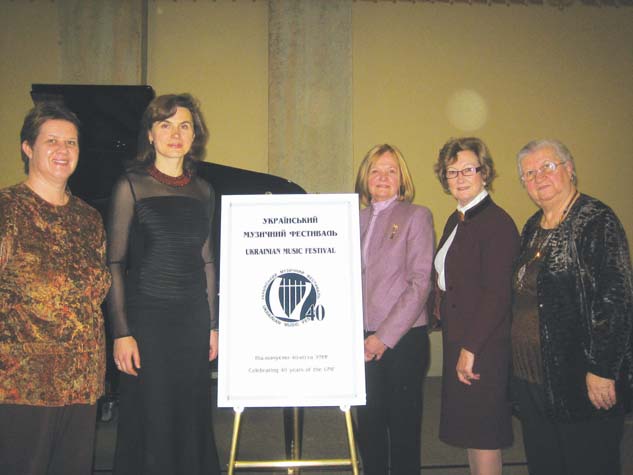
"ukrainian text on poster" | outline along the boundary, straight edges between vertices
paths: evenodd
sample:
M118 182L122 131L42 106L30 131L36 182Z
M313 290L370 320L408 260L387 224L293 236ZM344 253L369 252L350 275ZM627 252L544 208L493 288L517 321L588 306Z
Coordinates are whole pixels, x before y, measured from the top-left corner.
M365 403L358 209L358 198L354 193L328 195L270 195L224 196L222 204L220 295L220 345L218 403L220 407L262 407L358 405Z

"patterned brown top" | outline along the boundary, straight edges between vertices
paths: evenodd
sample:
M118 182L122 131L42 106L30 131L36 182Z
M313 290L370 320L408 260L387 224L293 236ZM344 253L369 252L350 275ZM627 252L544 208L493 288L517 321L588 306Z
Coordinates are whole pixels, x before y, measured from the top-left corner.
M55 206L45 201L23 184L0 190L0 403L46 406L59 406L71 404L94 403L103 392L105 364L103 318L100 305L110 286L110 275L105 264L105 234L99 213L73 195L65 206Z

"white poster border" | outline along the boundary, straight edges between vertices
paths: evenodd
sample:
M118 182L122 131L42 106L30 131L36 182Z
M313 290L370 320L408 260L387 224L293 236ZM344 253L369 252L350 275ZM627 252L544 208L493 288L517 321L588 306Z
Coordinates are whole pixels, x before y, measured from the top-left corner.
M361 405L365 403L362 308L358 194L320 194L316 195L231 195L222 197L220 292L220 338L218 370L218 407L292 407ZM274 287L290 275L294 276L311 290L311 300L304 305L311 317L293 321L296 312L285 314L283 323L275 311ZM318 321L315 308L322 312ZM310 313L310 301L315 312Z

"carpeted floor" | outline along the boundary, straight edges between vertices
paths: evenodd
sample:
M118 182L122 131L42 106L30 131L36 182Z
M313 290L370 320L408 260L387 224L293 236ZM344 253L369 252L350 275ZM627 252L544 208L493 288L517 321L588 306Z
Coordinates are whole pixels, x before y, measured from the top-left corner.
M437 437L439 417L440 378L426 378L422 443L422 460L421 475L468 475L466 451L441 443ZM285 458L282 409L246 409L242 415L238 460L276 460ZM339 408L306 408L304 414L303 459L349 458L344 415ZM116 421L106 423L100 422L98 426L94 473L110 475L116 434ZM214 423L217 444L224 472L228 461L234 416L233 409L216 409ZM514 420L515 445L503 452L504 464L503 475L527 475L519 423ZM625 433L622 445L623 475L633 475L633 418L629 417L625 426ZM301 473L310 474L326 473L330 475L350 474L352 469L302 469ZM288 471L248 471L236 470L236 473L263 474L284 474Z

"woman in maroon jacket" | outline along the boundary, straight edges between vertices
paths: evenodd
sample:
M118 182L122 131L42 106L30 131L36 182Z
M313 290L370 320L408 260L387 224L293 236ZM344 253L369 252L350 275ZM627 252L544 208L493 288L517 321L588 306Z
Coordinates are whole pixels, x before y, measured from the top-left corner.
M443 379L440 439L449 444L467 449L471 474L500 475L502 469L501 448L512 444L511 413L506 397L510 359L511 283L513 261L518 251L518 233L512 218L493 202L488 192L495 177L493 161L485 144L478 138L450 139L440 151L434 171L446 193L450 193L457 200L457 210L449 216L434 260L436 293L443 332Z

